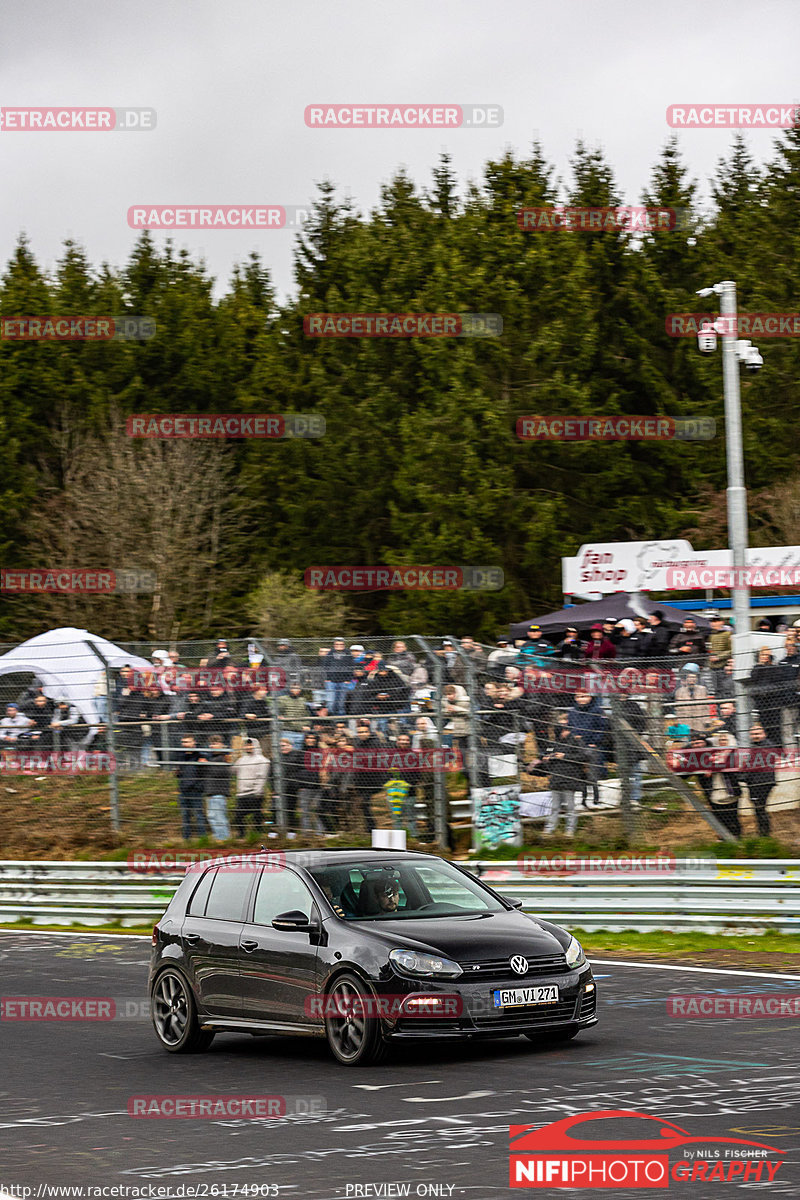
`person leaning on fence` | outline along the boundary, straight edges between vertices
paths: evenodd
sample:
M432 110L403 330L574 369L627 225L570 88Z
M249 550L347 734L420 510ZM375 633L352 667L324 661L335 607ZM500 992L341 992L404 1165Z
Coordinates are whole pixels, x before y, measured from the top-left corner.
M741 837L741 827L738 812L740 796L740 776L732 762L736 745L735 738L722 728L711 740L714 746L711 782L710 801L713 812L722 825L732 833L737 839Z
M270 734L271 708L266 688L258 685L252 692L245 693L239 703L238 715L245 725L246 736L256 738L263 749L267 745Z
M301 827L304 832L324 832L319 814L319 808L322 798L322 784L321 775L322 749L318 735L312 731L304 735L300 751L302 758L299 772L300 776L298 794L300 805Z
M382 795L383 786L389 772L376 766L374 770L361 769L355 770L354 786L362 816L368 832L377 827L372 808L375 798ZM386 742L373 733L369 720L358 720L354 747L354 751L378 751L386 748Z
M567 836L573 837L577 827L578 816L575 806L575 794L582 788L587 759L587 755L579 736L572 733L569 727L567 713L563 712L558 715L554 739L545 748L545 752L526 767L527 774L543 774L549 776L551 795L551 810L545 826L545 834L556 832L563 809Z
M589 693L578 691L575 695L573 704L567 714L567 723L571 732L580 737L582 747L586 754L585 770L582 774L580 789L582 794L581 799L584 807L589 808L589 792L595 806L599 806L599 779L604 766L604 748L608 732L608 724L598 697L593 697Z
M277 702L281 728L281 737L288 739L296 749L302 745L304 730L309 726L310 716L308 704L302 693L302 688L298 680L293 680L290 685L288 693L280 696Z
M757 764L758 769L742 771L740 778L747 786L750 800L755 813L759 837L771 837L771 827L767 807L769 796L776 783L775 766L767 759L768 752L774 752L779 748L769 743L763 726L756 721L752 726L750 732L751 748L761 756Z
M280 747L282 774L282 786L286 819L286 826L289 838L294 838L297 830L297 818L298 796L302 780L302 768L304 753L302 749L295 748L288 737L281 737L280 742Z
M674 708L677 716L690 726L693 735L704 736L710 727L711 717L708 689L699 681L700 669L696 663L690 662L682 667L680 680L674 694Z
M203 766L201 775L206 803L206 816L213 836L219 842L227 840L230 836L230 828L227 812L227 804L232 784L232 769L230 765L230 757L219 734L213 734L209 739L209 749L201 753L198 761Z
M192 837L195 826L198 837L203 835L208 831L203 811L203 787L202 768L199 761L200 755L196 747L195 738L191 735L184 735L181 740L181 750L177 752L178 758L178 765L175 773L178 781L178 796L182 819L182 838L187 841Z
M244 837L247 819L252 819L254 831L262 830L264 821L263 810L264 793L269 771L269 761L262 753L258 743L255 739L251 738L246 741L241 755L235 763L233 768L236 781L236 792L237 798L234 816L234 826L239 837Z

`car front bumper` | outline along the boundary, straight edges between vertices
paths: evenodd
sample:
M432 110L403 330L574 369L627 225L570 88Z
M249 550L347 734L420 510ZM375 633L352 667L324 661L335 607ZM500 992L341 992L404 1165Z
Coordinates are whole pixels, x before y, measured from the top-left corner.
M411 997L445 997L442 1012L428 1015L401 1014L383 1022L385 1035L391 1039L410 1038L441 1038L514 1036L525 1033L570 1027L588 1027L597 1023L597 988L589 965L563 974L536 978L528 983L520 978L469 983L460 978L447 987L444 982L435 984L403 980ZM503 1008L494 1008L492 994L496 990L510 987L552 985L559 988L559 1002Z

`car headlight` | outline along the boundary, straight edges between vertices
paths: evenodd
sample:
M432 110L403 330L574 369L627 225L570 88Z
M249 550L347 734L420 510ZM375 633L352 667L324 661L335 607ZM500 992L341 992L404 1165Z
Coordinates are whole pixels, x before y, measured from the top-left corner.
M571 969L584 965L586 961L582 946L573 936L571 938L565 954L567 965Z
M437 978L454 978L462 974L462 969L458 963L436 955L411 950L395 949L389 953L389 960L398 972L416 977Z

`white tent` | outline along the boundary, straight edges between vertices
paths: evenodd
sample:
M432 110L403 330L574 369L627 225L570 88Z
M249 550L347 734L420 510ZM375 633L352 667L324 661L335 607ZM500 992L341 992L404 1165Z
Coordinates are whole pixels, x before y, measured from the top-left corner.
M46 695L56 701L67 700L75 706L83 723L94 724L101 720L96 703L95 690L98 680L105 670L101 655L106 659L110 667L117 669L129 663L136 670L148 670L153 665L147 660L129 653L111 642L88 631L74 628L61 628L46 632L28 640L0 657L0 676L16 673L31 673L38 678ZM99 655L86 643L92 643L100 650Z

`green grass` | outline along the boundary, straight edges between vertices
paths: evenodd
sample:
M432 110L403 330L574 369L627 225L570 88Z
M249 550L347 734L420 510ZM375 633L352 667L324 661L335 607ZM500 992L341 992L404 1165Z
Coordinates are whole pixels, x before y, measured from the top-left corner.
M616 933L601 931L587 931L574 928L570 931L577 937L589 955L613 954L618 952L655 954L662 957L689 956L707 950L726 950L735 954L764 953L800 954L800 935L774 933L735 935L657 932L638 933L631 931ZM742 966L748 965L744 960Z

